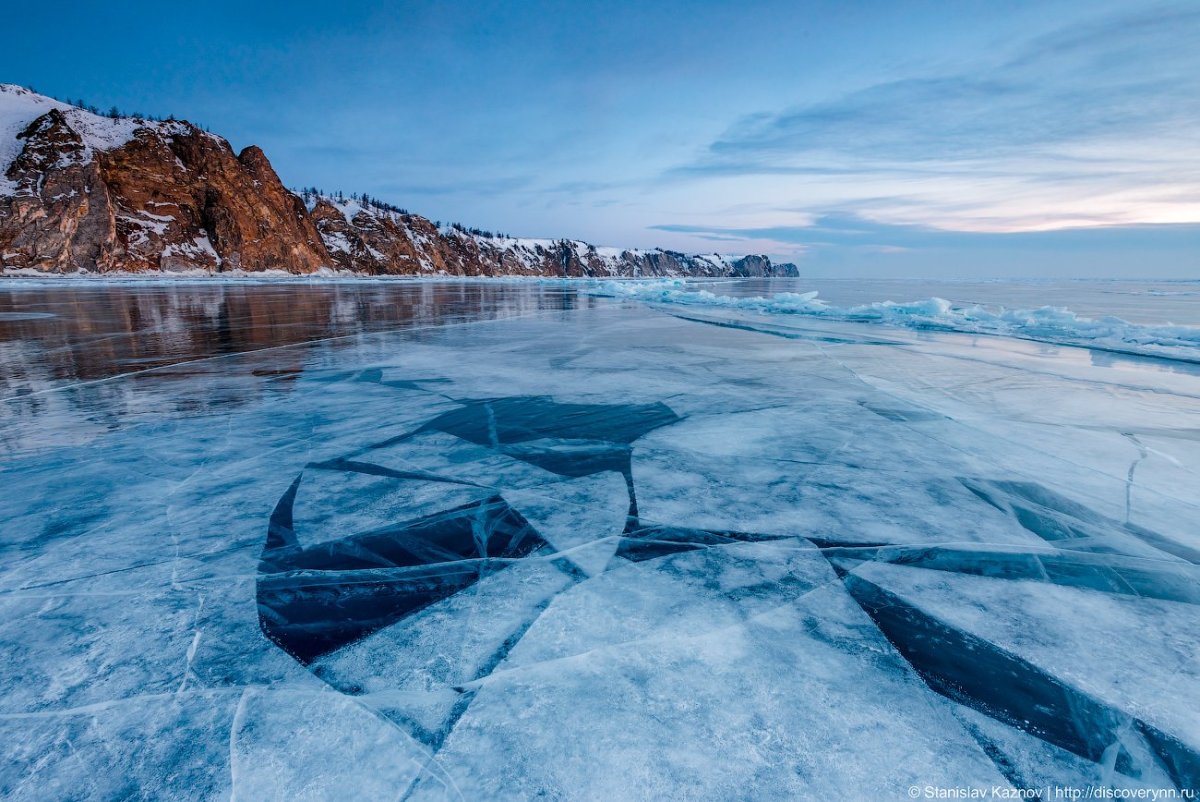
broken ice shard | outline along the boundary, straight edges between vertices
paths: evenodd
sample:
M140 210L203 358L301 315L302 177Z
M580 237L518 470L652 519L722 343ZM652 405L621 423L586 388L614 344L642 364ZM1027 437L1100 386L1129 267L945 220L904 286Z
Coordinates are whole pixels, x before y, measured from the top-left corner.
M550 550L546 540L500 495L354 535L303 546L296 535L292 512L304 477L300 474L279 501L271 517L259 567L257 593L260 621L264 634L304 665L474 584L486 574L504 569L511 560ZM471 482L421 471L398 471L357 459L364 453L399 445L426 432L443 432L566 477L581 477L610 470L624 476L629 496L627 531L636 529L637 509L631 466L630 443L650 431L679 419L666 405L564 404L542 396L462 401L460 408L439 415L413 432L375 444L350 457L313 464L309 468L463 485Z

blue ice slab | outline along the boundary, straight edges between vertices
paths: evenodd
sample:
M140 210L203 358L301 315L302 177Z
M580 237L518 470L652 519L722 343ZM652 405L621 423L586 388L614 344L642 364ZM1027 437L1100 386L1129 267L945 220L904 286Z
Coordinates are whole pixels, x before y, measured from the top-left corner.
M3 341L0 524L0 794L8 798L461 798L904 799L909 788L1084 783L1127 789L1179 788L1194 780L1200 689L1195 520L1200 516L1200 379L1163 361L1097 359L1096 350L793 316L779 322L716 305L686 319L634 302L572 296L543 285L481 291L431 283L400 289L200 293L107 289L78 304L49 303L57 317L11 321L22 337ZM280 303L309 304L316 298L342 317L325 339L287 310L260 318ZM215 352L187 318L213 313L235 327ZM120 320L164 321L161 338L121 331ZM72 313L98 337L66 342ZM419 326L382 325L410 307ZM111 320L95 312L98 297L114 307Z

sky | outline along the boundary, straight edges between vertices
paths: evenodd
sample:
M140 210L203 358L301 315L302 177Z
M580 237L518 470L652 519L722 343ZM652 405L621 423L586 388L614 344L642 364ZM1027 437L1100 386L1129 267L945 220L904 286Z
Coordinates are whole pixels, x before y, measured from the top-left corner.
M688 252L765 253L817 276L942 277L1200 277L1200 2L958 0L673 2L332 2L207 0L203 5L77 0L69 4L19 3L5 9L0 80L101 107L186 118L228 138L235 148L261 145L286 184L369 194L432 218L522 236L584 239L598 245L669 248Z

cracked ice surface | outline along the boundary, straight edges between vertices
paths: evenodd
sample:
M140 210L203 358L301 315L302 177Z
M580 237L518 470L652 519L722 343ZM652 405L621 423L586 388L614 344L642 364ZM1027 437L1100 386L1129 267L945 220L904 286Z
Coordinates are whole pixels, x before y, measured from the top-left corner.
M138 373L57 379L19 394L10 379L34 348L6 352L0 596L0 796L16 799L905 799L910 786L1194 788L1200 780L1200 540L1197 536L1200 376L1186 364L991 337L897 330L847 321L779 319L735 309L676 310L608 300L567 303L571 290L509 286L517 313L370 332L336 340L235 349Z

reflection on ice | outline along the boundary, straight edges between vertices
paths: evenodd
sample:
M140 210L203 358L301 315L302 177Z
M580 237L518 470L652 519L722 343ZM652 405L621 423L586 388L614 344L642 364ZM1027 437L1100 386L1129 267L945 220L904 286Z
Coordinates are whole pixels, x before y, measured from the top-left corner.
M45 386L34 427L26 398L8 402L0 591L2 797L18 799L202 798L281 799L905 798L909 786L1193 788L1200 782L1200 543L1196 540L1199 388L1194 374L1094 363L1083 350L925 332L884 338L866 324L820 320L821 335L717 309L691 321L638 305L597 300L592 306L441 326L223 356L155 381L156 372L72 388ZM209 399L192 407L155 402L173 396Z

